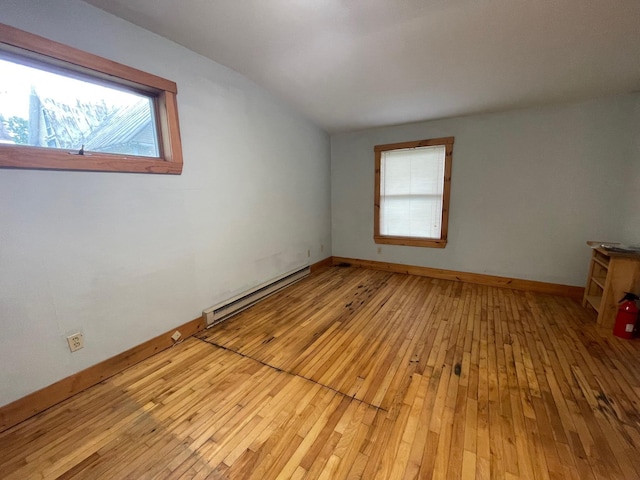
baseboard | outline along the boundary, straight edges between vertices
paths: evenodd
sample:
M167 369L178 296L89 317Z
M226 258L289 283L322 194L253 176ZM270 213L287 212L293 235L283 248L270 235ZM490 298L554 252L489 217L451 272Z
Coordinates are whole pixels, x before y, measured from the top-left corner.
M171 335L178 329L181 333L183 338L189 337L205 328L205 323L201 317L193 320L128 350L28 395L0 408L0 432L5 430L57 404L90 387L170 347L174 344Z
M497 287L503 287L518 290L565 296L580 300L583 296L584 291L583 287L549 283L536 281L489 275L455 271L375 261L338 257L333 257L333 265L348 264L353 266L428 277L442 279L465 282Z
M310 265L311 274L312 273L313 273L324 268L325 268L329 267L333 265L333 257L328 257L320 261Z

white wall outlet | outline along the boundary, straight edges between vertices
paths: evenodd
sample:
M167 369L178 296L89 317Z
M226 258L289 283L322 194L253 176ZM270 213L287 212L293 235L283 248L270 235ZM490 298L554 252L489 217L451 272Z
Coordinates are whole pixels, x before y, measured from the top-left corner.
M382 247L378 247L377 249L377 253L380 254L382 253Z
M324 246L325 245L321 244L320 249L321 252L325 251L324 250Z
M307 257L310 257L311 255L311 251L310 250L311 249L307 250Z
M181 338L181 334L177 329L171 337L174 342L176 342Z
M67 341L71 352L74 352L84 347L84 338L82 333L79 332L67 337Z

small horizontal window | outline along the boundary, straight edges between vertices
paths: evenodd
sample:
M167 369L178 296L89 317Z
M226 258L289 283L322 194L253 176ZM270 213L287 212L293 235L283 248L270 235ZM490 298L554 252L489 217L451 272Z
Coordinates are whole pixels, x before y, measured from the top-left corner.
M167 173L180 174L182 169L182 158L177 116L175 83L4 25L0 25L0 167Z

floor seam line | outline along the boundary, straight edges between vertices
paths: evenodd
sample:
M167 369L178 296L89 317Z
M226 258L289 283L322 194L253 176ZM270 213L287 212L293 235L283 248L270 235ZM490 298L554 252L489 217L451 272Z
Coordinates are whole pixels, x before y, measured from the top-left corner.
M341 391L329 386L316 381L312 379L296 373L288 371L278 367L269 364L263 361L258 359L234 350L206 339L204 339L198 336L194 336L196 339L213 346L251 360L277 371L283 373L302 379L315 384L332 391L342 396L384 412L388 412L388 410L380 406L374 405L365 401L349 395Z

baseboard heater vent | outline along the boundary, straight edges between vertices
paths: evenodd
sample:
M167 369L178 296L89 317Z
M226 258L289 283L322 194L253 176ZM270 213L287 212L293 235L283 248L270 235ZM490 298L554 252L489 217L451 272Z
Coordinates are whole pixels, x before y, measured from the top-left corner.
M294 283L309 275L310 271L309 266L287 273L262 284L239 295L218 304L203 311L203 318L206 320L207 328L219 323L233 315L251 306L261 300Z

